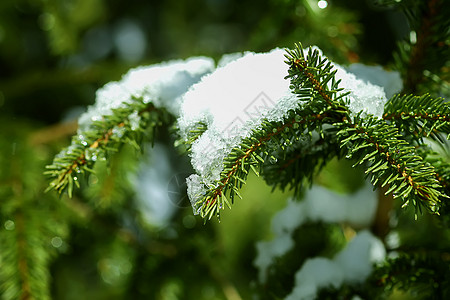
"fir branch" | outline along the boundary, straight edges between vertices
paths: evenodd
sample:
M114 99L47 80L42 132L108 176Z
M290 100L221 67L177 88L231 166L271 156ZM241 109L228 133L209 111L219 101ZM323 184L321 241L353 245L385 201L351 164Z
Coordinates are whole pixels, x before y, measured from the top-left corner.
M203 121L199 121L201 122L196 123L194 128L190 130L189 131L186 138L181 138L181 137L175 141L175 146L177 147L182 146L182 145L186 147L186 151L189 152L193 143L207 130L207 124Z
M449 287L450 279L448 275L449 264L447 259L442 255L433 252L429 253L415 253L411 254L401 253L397 258L388 258L381 266L377 266L371 276L367 281L370 286L375 287L382 288L386 294L391 293L395 290L401 290L421 296L424 299L446 299L450 297L450 291Z
M93 168L95 175L89 183L91 183L83 190L83 194L89 199L91 199L95 207L100 210L122 207L134 192L133 193L132 181L129 177L137 171L138 163L135 153L135 149L128 145L123 145L120 151L111 155L107 161L98 161Z
M88 130L73 137L71 145L56 156L52 164L48 166L45 173L53 178L48 187L47 191L54 189L60 194L66 190L71 198L74 186L79 187L78 175L88 174L93 172L93 167L97 160L105 158L112 152L117 152L122 145L129 144L139 150L144 135L147 135L149 140L153 141L156 128L168 120L168 114L162 109L156 109L152 103L145 104L137 98L132 103L128 103L125 107L112 110L112 114L103 116L101 121L95 121Z
M450 195L450 163L448 159L448 156L446 157L436 152L430 147L424 145L415 149L421 157L435 168L436 176L437 181L438 181L444 190L447 195Z
M24 218L23 214L19 212L16 216L17 232L17 252L18 266L19 276L21 284L21 291L22 289L21 299L31 299L31 292L28 261L26 253L27 244L25 230Z
M450 194L450 163L447 161L442 160L444 159L438 159L434 161L433 162L433 166L435 167L436 171L436 178L445 190L446 190L447 194Z
M298 195L302 189L305 179L312 185L314 175L318 174L323 167L334 157L342 157L341 149L336 138L335 132L325 132L323 137L319 137L312 141L312 137L304 139L302 138L288 150L280 150L273 154L277 159L277 163L265 163L263 169L263 173L266 183L273 186L274 189L278 187L284 190L288 185L290 189L294 189L294 194Z
M23 142L23 135L19 141L16 135L14 145L14 152L12 156L9 147L0 147L1 156L10 158L5 160L0 159L0 169L6 172L0 172L0 182L9 183L0 185L0 194L3 202L0 208L0 259L1 264L0 273L0 298L5 300L14 299L50 299L50 278L49 265L52 258L56 253L56 248L51 245L52 238L58 237L62 241L67 234L67 222L63 217L63 211L59 201L54 195L48 194L44 197L36 195L36 191L41 191L46 182L35 176L41 171L45 163L40 154L36 152L35 148ZM11 138L1 137L0 145L10 145Z
M339 83L334 76L337 70L333 70L333 65L326 58L322 58L317 50L312 51L311 47L306 58L301 44L296 44L294 50L287 49L286 63L290 65L288 77L291 81L293 92L297 94L300 100L304 99L312 102L321 100L325 102L326 106L341 111L347 115L349 114L344 98L349 93L339 93L343 89L338 87ZM318 94L320 97L315 96Z
M202 76L208 73L214 68L212 59L199 57L189 59L185 61L173 61L145 67L141 67L131 70L118 82L112 82L97 91L97 103L80 117L80 128L77 135L72 140L72 145L55 157L53 164L47 167L48 171L44 173L53 178L47 190L55 190L60 193L67 190L68 194L72 195L74 186L79 187L77 174L92 173L92 167L98 159L106 158L110 153L118 151L122 145L129 144L140 150L140 144L145 136L153 143L156 128L164 122L169 123L170 113L174 115L178 114L180 96L193 84L199 81Z
M50 299L50 276L48 268L49 263L54 251L49 247L50 241L55 235L53 230L48 230L47 225L55 220L49 217L48 212L33 212L17 211L10 221L14 229L9 228L0 230L0 240L2 247L2 253L0 256L2 260L2 267L0 273L0 294L3 299ZM21 203L21 209L24 209L25 203Z
M404 0L402 1L395 1L395 5L400 7L407 17L408 21L413 37L398 44L398 51L393 55L398 69L403 73L404 83L404 91L408 93L416 93L423 90L424 84L427 84L426 89L429 93L433 91L439 94L448 85L445 80L448 67L442 63L442 58L449 57L448 33L448 29L450 25L449 12L449 6L445 4L445 0L430 0L426 1L416 0Z
M317 131L319 135L324 136L322 124L350 124L350 112L346 105L345 96L349 93L342 93L334 76L336 72L331 63L327 59L320 56L318 51L310 49L306 58L301 45L297 44L295 50L287 50L286 62L290 67L286 78L291 80L291 89L297 96L299 103L299 107L290 111L290 114L283 123L263 121L261 128L253 131L252 135L241 142L240 147L233 148L231 152L225 159L223 165L223 170L218 181L211 185L206 193L194 202L194 210L200 212L201 216L210 218L214 215L220 217L220 209L230 205L227 195L233 203L235 195L240 196L238 191L245 182L250 167L257 175L261 170L263 163L271 151L281 148L283 151L307 132ZM324 158L327 154L322 153Z
M448 196L440 192L441 186L436 178L435 169L414 152L414 148L399 135L397 128L369 117L366 125L358 124L358 116L353 120L349 118L349 114L344 95L337 93L341 90L333 76L335 72L331 71L331 66L315 52L305 59L301 46L297 45L296 51L289 51L288 59L292 66L289 75L294 92L301 95L307 93L303 87L315 90L329 107L336 108L341 114L341 119L336 119L335 126L342 129L338 135L346 137L341 140L341 146L350 146L348 158L357 153L361 156L357 158L359 165L368 160L373 164L365 171L372 174L372 182L375 186L378 184L390 186L386 193L393 193L395 198L400 197L404 199L405 205L409 203L408 197L410 197L417 211L421 211L422 205L436 213L441 198ZM420 123L424 130L430 132L440 129L447 133L448 129L448 104L443 104L441 99L432 99L428 96L418 97L406 97L409 101L404 102L405 98L396 95L387 106L386 111L392 111L393 115L385 114L385 119L394 118L396 113L403 117L409 113L409 105L419 110L411 113L414 117L422 116L424 121L427 117L431 121ZM331 80L330 90L326 90L326 83ZM317 81L312 78L313 72L318 77ZM326 70L322 72L316 70L322 67ZM372 152L368 152L367 148L372 148Z
M421 96L405 95L396 95L389 100L386 104L383 119L394 123L404 134L404 136L416 136L419 141L424 137L430 137L438 141L443 142L439 134L442 133L447 135L447 139L450 139L450 104L446 102L441 98L432 98L429 94Z
M236 195L240 197L239 190L244 184L250 169L259 176L262 166L273 147L272 143L278 147L281 144L288 145L293 142L292 136L299 136L307 129L318 128L327 114L319 114L300 117L300 112L291 112L291 117L285 123L264 121L259 131L254 130L251 136L242 140L239 147L233 148L231 152L224 161L224 167L220 177L221 179L202 197L194 204L200 212L201 216L210 218L214 215L220 218L220 209L224 209L225 205L231 208L228 198L233 202Z
M433 36L434 32L432 31L436 30L436 19L439 14L439 8L443 1L437 0L426 1L426 7L423 13L420 28L415 28L417 31L417 40L415 44L412 48L409 60L407 75L405 82L405 90L410 92L415 93L419 84L424 80L423 71L426 66L426 56L429 55L430 49L432 49L435 42ZM409 19L411 20L417 18L413 14L409 14ZM411 6L408 10L404 10L407 12L411 10Z
M347 106L346 93L340 93L339 82L335 80L331 63L320 57L318 51L310 51L306 59L301 45L297 45L294 51L288 50L287 62L290 66L288 77L291 81L291 88L302 105L291 112L299 119L290 117L282 124L266 122L258 132L254 131L250 138L244 139L239 148L234 148L224 161L224 168L220 176L220 180L208 188L207 192L194 205L203 217L219 216L219 210L226 205L230 206L226 194L233 202L235 194L239 196L238 191L245 182L250 167L257 173L262 170L263 163L272 152L280 149L279 157L286 155L287 149L303 135L317 130L320 136L324 137L324 124L330 124L333 129L338 131L335 142L341 146L338 152L346 150L347 158L354 158L357 164L364 164L374 186L387 187L386 194L393 194L395 198L402 198L405 206L412 203L416 210L416 216L425 207L434 213L438 213L440 202L448 197L443 190L443 186L433 166L416 153L414 147L400 135L395 123L389 125L386 120L418 120L415 125L421 127L421 132L446 131L448 126L447 106L439 99L432 99L428 96L418 97L395 96L387 106L384 120L369 116L364 119L359 114L350 118L350 112ZM296 157L300 162L306 158L308 146L304 146ZM287 161L281 160L277 166L283 170L283 166L287 167L296 160L291 159ZM287 181L283 183L299 184L303 176L295 176L295 180ZM316 156L318 163L321 158L325 159L330 152L326 151ZM329 134L327 142L333 144ZM305 171L303 175L311 174Z
M395 198L402 198L404 201L404 206L412 202L417 212L421 212L421 207L424 206L434 213L438 213L439 205L441 199L448 196L441 192L441 186L436 178L436 173L432 165L426 162L415 152L415 148L403 139L395 126L387 124L380 120L369 118L365 123L361 120L348 129L341 130L338 134L342 139L341 143L341 147L347 147L349 152L346 157L356 159L358 165L366 162L370 162L370 166L366 169L366 174L372 174L371 180L373 185L390 186L386 194L392 193Z

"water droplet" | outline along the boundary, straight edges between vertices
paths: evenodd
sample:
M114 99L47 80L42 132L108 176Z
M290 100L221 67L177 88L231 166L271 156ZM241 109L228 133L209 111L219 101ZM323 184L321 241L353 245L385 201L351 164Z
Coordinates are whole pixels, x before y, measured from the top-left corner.
M116 137L121 138L122 138L126 130L124 127L114 127L112 131L112 132Z
M58 248L62 246L63 242L63 241L60 237L56 236L52 238L51 243L53 247Z
M80 135L82 134L78 135L78 140L79 138L80 142L83 146L87 146L88 144L85 139L84 135Z
M89 184L92 185L97 184L99 180L98 177L93 174L90 174L89 179Z
M15 229L15 225L14 221L10 220L6 220L8 221L5 221L4 225L5 229L10 231Z
M88 148L87 150L86 148L85 155L86 159L92 161L96 161L98 157L97 158L98 149Z

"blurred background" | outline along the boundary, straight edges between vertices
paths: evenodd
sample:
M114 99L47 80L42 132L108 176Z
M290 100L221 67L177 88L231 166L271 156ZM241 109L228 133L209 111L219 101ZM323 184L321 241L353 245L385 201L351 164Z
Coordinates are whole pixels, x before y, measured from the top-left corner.
M112 159L112 166L98 164L95 176L91 176L76 193L73 199L44 192L48 183L43 173L55 154L70 143L70 138L76 131L76 119L95 99L95 91L108 82L117 80L130 68L168 60L203 55L219 59L223 54L250 50L262 53L276 47L293 47L294 42L301 42L304 46L317 45L334 61L343 64L358 62L390 66L396 42L410 34L403 14L379 7L370 1L352 0L260 0L256 1L216 0L119 1L111 0L1 0L0 5L0 235L0 289L7 300L11 278L17 278L16 286L23 291L21 299L205 299L248 299L262 290L256 284L257 272L253 264L256 241L270 238L270 218L285 205L290 192L273 191L259 178L251 177L243 192L244 200L237 201L232 210L226 210L220 223L214 220L204 225L199 216L194 216L184 193L184 177L191 172L188 159L178 155L171 145L173 138L168 129L160 132L154 150L144 152L143 159L136 159L136 152L126 147ZM274 284L270 298L286 296L294 281L291 273L286 282ZM332 180L334 188L347 193L363 183L353 178L342 182ZM307 229L303 234L314 237L320 247L320 232L327 232L326 239L336 235L332 229ZM333 163L321 177L322 182L329 182L326 177L350 169Z
M3 112L25 117L48 124L60 121L63 114L75 106L83 106L94 102L94 91L107 82L119 79L122 74L132 66L149 64L169 59L184 58L195 55L205 55L218 58L225 53L247 50L261 52L277 47L292 47L294 42L302 42L304 46L317 45L335 61L339 63L362 60L368 63L386 64L390 62L396 39L404 37L409 34L404 16L393 11L381 9L367 1L344 1L286 0L240 1L230 0L156 1L52 0L4 0L0 6L0 72L1 108Z

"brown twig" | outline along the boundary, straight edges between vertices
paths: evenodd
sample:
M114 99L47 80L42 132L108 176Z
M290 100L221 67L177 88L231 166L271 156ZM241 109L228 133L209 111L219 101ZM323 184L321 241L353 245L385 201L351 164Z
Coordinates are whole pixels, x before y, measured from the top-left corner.
M34 146L39 145L47 144L54 141L73 135L77 131L78 124L76 120L72 121L64 122L45 127L34 132L29 136L28 140L30 144Z
M439 12L438 5L440 1L438 0L429 0L426 11L424 12L421 26L417 34L417 40L412 49L406 74L404 92L415 93L419 84L424 80L423 71L425 67L424 60L426 53L432 46L432 42L431 38L433 34L433 28L435 24L435 19Z

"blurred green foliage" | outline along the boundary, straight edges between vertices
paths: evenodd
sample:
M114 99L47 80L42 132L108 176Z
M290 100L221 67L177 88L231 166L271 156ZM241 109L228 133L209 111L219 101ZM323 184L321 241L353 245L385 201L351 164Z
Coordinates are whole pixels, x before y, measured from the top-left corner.
M70 107L93 103L96 89L107 82L118 79L129 67L176 58L183 58L194 55L207 55L217 58L226 53L245 50L264 51L277 47L289 47L300 40L305 46L315 44L322 48L330 57L339 62L357 61L359 57L383 64L391 60L394 39L399 27L405 26L401 18L389 16L392 12L375 11L360 1L334 1L324 10L318 9L316 0L284 1L269 0L244 2L233 0L158 1L50 0L4 0L0 5L0 105L4 113L19 115L48 124L59 121Z

